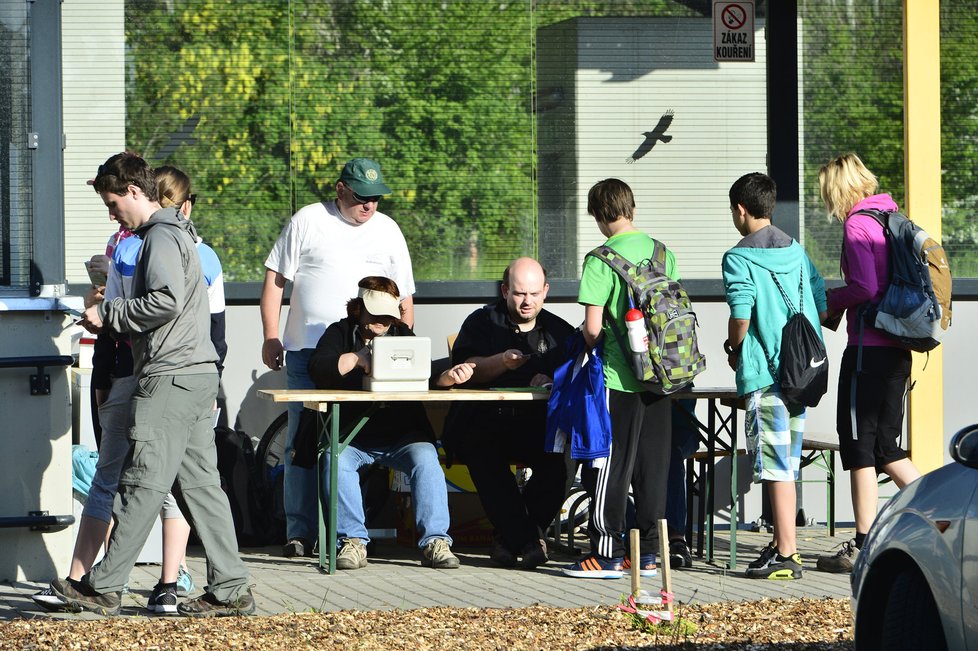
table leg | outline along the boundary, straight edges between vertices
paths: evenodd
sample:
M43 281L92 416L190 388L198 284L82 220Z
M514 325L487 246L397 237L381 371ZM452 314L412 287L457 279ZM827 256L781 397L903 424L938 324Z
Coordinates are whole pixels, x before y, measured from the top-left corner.
M328 520L329 524L328 528L329 574L334 574L336 570L336 554L337 532L336 514L338 501L338 468L340 425L340 405L338 402L331 405L330 465L330 491Z
M322 498L323 493L322 478L322 456L318 452L321 446L317 446L317 508L318 534L318 558L320 571L327 566L326 525L323 517ZM326 423L328 419L324 417L323 412L319 411L317 417L319 426L320 442L326 434Z
M738 445L736 408L731 406L730 415L731 455L731 479L730 484L731 496L730 519L730 552L728 568L732 570L736 568L738 511L738 495L739 491L738 480L738 460L737 455Z
M708 404L708 426L709 436L707 474L707 479L704 492L707 511L706 518L706 561L711 563L714 559L714 537L715 529L714 525L715 499L715 475L716 459L715 455L718 438L716 422L717 414L717 407L715 399L709 399Z

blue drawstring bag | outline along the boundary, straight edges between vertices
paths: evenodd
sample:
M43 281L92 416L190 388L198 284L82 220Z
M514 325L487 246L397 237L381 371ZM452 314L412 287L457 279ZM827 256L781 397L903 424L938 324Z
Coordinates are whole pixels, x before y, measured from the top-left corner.
M611 424L607 404L600 344L588 351L582 334L579 329L567 342L567 361L554 372L554 382L548 404L546 439L546 450L550 452L563 452L569 439L572 459L591 460L609 457L611 445Z

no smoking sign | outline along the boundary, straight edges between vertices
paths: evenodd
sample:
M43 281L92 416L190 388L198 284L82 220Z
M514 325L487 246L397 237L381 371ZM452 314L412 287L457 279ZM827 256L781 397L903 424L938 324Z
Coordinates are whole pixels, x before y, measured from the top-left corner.
M754 0L742 0L734 2L715 0L713 6L714 39L713 40L714 60L718 62L734 61L751 62L755 61L754 16Z

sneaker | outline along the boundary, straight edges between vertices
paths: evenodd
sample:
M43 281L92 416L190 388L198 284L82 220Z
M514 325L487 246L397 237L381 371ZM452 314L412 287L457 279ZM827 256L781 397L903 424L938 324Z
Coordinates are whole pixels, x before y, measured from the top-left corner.
M460 561L452 552L447 540L443 538L435 538L424 547L422 564L437 569L454 569L460 567Z
M283 556L288 558L299 557L305 557L312 556L312 547L306 540L299 538L291 538L283 547Z
M150 612L167 615L177 614L177 602L178 590L176 584L167 584L157 583L147 601L147 608Z
M777 553L776 547L772 541L766 547L762 549L761 553L758 559L748 564L748 569L758 569L766 566Z
M850 540L842 543L840 551L833 555L829 556L820 556L817 560L817 569L825 572L836 573L852 573L853 565L859 553L859 549L855 546L855 540Z
M177 607L177 612L181 615L192 617L220 617L244 615L252 615L257 608L250 587L247 590L236 598L227 602L222 602L216 599L212 593L206 592L198 598L180 603Z
M579 578L617 579L623 577L623 560L619 558L606 558L593 555L591 555L571 565L563 568L562 572L569 577Z
M121 591L122 595L128 594L130 591L128 581L123 587ZM100 560L91 566L89 573L99 567L102 561Z
M176 592L177 596L182 597L188 596L194 592L196 588L195 584L189 572L181 565L178 570L178 574L176 582Z
M521 558L519 564L522 569L531 570L536 568L548 562L549 558L546 542L542 539L538 539L527 544L521 551Z
M517 566L517 556L504 545L499 539L494 541L493 549L490 554L490 559L496 564L502 567L510 568Z
M63 600L49 587L32 595L32 599L36 604L49 611L53 612L70 610L67 603Z
M121 597L119 592L98 593L86 582L67 579L55 579L50 585L51 591L65 602L67 608L73 612L88 611L104 615L118 615L121 609Z
M670 541L669 546L669 553L670 567L675 569L692 568L692 557L689 547L684 539L675 539Z
M802 558L797 552L786 557L781 555L774 546L770 546L762 551L761 558L750 564L745 572L745 578L783 580L800 579L802 575Z
M348 538L342 540L342 545L337 553L336 560L336 568L344 570L353 570L365 567L367 564L367 554L366 547L363 540L358 538Z
M657 576L656 554L652 553L653 554L641 554L639 560L640 566L639 575L642 577L653 577ZM631 562L630 557L626 556L623 562L623 570L626 572L630 572L631 568Z

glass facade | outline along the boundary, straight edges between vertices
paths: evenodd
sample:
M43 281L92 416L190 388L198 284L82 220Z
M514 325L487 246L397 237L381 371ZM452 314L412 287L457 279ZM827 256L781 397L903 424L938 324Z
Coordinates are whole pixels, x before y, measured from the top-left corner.
M30 4L22 1L0 0L0 229L2 233L2 250L0 254L0 287L26 287L29 283L32 232L31 185L31 97L28 11Z
M113 229L98 198L84 183L106 157L126 147L156 164L174 164L190 173L199 199L193 216L203 237L220 253L229 282L260 282L265 257L289 216L304 204L333 198L332 185L348 157L376 157L394 191L379 207L399 222L411 248L418 281L494 280L512 257L529 254L543 259L555 279L577 280L582 254L601 239L582 202L591 183L608 176L622 177L636 189L637 224L676 249L684 279L717 280L721 253L737 240L725 204L728 185L743 172L767 169L768 93L794 90L768 88L765 46L767 1L757 1L755 62L718 64L711 59L711 2L688 0L522 0L495 4L478 0L251 0L79 0L63 4L66 237L67 279L84 283L82 260L97 252ZM817 167L840 152L856 151L900 204L904 204L902 0L797 0L800 209L796 231L826 277L838 278L839 225L826 219L816 184ZM978 33L973 1L941 0L943 237L956 277L976 277L978 117L978 66L969 50ZM2 285L24 285L29 273L31 235L29 38L26 2L0 1L4 38L0 47L0 213L3 219Z

